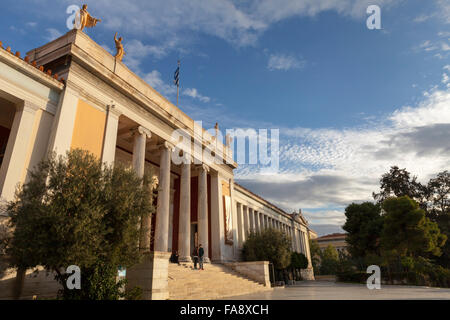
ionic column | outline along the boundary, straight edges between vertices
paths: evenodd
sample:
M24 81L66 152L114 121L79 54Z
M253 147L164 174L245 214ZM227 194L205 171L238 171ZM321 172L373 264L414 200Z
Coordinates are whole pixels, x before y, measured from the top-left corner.
M181 167L180 190L180 200L179 233L179 241L178 245L179 251L179 262L191 262L191 255L190 244L191 236L191 177L191 161L190 156L187 158L185 158Z
M247 206L243 206L244 230L244 238L243 236L244 241L247 239L248 235L250 232L250 226L249 217L248 208Z
M300 248L300 252L304 254L305 253L304 249L304 245L303 241L304 242L302 234L302 231L300 230L298 231L299 237L299 242Z
M253 209L249 207L248 209L250 224L250 232L254 232L257 230L255 230L254 213Z
M145 170L145 158L147 138L151 138L151 132L147 129L141 126L138 126L133 133L134 139L133 151L132 162L133 167L137 175L141 178L143 178Z
M138 176L138 177L143 178L145 169L145 158L146 146L147 138L151 138L151 133L149 130L142 127L137 127L133 133L134 137L133 154L132 160L133 168ZM140 222L140 239L139 246L140 250L146 252L150 251L151 233L151 215L143 218Z
M259 214L260 214L259 218L260 222L260 231L263 231L264 229L264 213L260 212Z
M258 211L254 211L254 216L255 226L255 230L256 232L260 232L261 231L260 224L259 213Z
M242 204L237 202L236 201L237 217L237 229L238 233L239 247L242 247L243 242L245 241L244 236L245 238L245 232L243 219Z
M310 250L309 241L309 234L307 233L305 233L306 253L307 254L305 254L308 260L308 268L312 268L312 263Z
M198 180L198 232L199 244L202 244L204 251L204 261L209 263L209 256L208 221L208 209L207 186L207 174L210 168L204 164L199 167L200 170Z
M171 188L170 193L170 198L169 217L169 221L168 240L168 251L171 252L172 252L173 248L173 227L174 207L174 203L175 189L173 188ZM174 185L173 183L172 186Z
M160 167L158 192L157 209L155 232L155 244L154 249L155 251L166 252L168 251L168 240L169 218L170 192L170 182L171 154L173 147L170 143L166 142L161 146Z
M107 117L104 140L102 158L102 162L103 162L110 166L114 165L116 149L117 139L117 135L119 119L121 112L113 106L108 106Z
M31 142L36 114L39 107L28 102L24 102L23 105L17 107L5 153L4 159L1 167L0 176L0 196L9 202L14 199L17 184L23 182L22 179L27 157L27 153Z
M296 251L297 253L296 242L295 227L293 227L291 228L292 244L292 249L295 253Z

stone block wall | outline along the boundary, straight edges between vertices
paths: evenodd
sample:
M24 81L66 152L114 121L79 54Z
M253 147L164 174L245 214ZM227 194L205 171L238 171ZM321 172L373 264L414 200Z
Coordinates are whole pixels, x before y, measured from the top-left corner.
M256 261L254 262L237 262L223 263L227 266L239 273L250 279L266 286L266 287L270 287L269 262L267 261Z
M306 269L302 269L300 270L301 274L303 280L315 280L314 275L314 273L313 268L308 268Z
M166 300L169 298L168 281L168 272L169 260L171 253L161 252L150 252L152 253L146 254L142 262L126 270L126 277L128 281L126 285L126 290L130 290L135 287L139 287L143 290L142 299L145 300Z

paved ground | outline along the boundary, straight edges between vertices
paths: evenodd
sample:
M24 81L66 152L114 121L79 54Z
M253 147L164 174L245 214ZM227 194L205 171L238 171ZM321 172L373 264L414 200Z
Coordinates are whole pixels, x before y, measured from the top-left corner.
M450 299L450 289L410 286L382 285L380 290L369 290L365 285L341 283L337 283L326 281L311 281L307 282L303 282L299 285L275 289L273 291L237 296L226 299L233 300L382 300L399 299L403 300L416 299L436 300L445 299Z

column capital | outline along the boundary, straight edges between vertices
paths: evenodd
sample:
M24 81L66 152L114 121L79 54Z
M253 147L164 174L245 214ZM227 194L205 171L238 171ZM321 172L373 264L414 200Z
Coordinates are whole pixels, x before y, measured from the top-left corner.
M198 172L202 172L204 171L209 172L210 170L209 166L205 164L201 164L199 165L198 165L194 168L196 168Z
M109 114L118 118L124 113L115 106L117 105L111 104L109 105L107 105L106 108Z
M158 149L160 150L165 149L170 149L168 150L173 151L175 149L175 145L168 141L164 141L162 144L158 145Z
M145 127L139 126L133 129L132 128L133 135L137 135L137 134L141 135L145 135L147 138L151 138L152 135L150 130L146 129Z

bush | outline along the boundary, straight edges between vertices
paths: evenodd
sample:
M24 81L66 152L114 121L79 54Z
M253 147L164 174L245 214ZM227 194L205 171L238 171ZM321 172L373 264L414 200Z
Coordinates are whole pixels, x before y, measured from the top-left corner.
M321 251L320 273L322 275L335 275L338 270L339 262L339 258L338 254L336 250L333 246L329 245L322 253Z
M247 239L243 246L242 254L245 261L268 261L272 263L276 269L285 269L291 264L291 240L283 233L274 229L267 229L257 233L250 233Z
M292 252L291 255L291 261L290 268L295 269L306 269L308 266L308 260L306 256L302 253Z
M359 271L345 271L341 272L336 272L336 277L337 281L343 282L362 283L366 283L367 279L370 275L365 272Z

